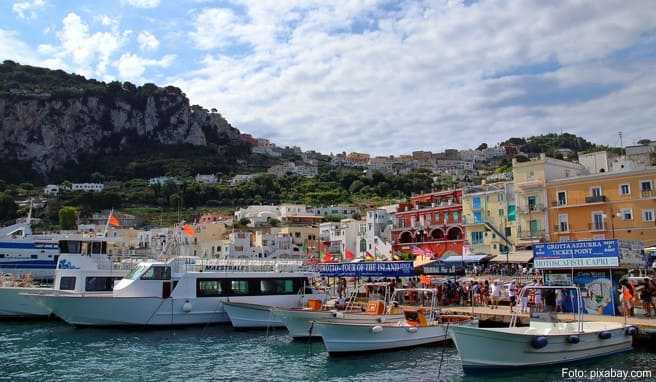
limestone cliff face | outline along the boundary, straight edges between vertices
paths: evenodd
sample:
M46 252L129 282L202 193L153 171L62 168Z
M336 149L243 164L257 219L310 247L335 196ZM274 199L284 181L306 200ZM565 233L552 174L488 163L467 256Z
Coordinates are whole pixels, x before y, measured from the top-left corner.
M142 91L92 94L88 92L64 96L45 92L26 92L7 89L0 93L0 160L29 161L35 171L44 176L59 169L67 163L77 163L82 157L118 153L127 148L133 148L145 145L167 145L186 144L219 147L239 142L239 131L231 126L219 113L213 113L196 106L190 106L188 99L179 89L173 87L159 88L151 85L147 92Z

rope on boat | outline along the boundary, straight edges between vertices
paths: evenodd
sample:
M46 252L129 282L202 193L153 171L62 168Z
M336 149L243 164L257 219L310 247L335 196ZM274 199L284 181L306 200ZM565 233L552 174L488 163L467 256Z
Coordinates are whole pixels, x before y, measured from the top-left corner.
M444 338L442 349L438 371L437 379L439 382L440 378L441 370L443 362L445 349L446 349L446 343L448 339L448 333L450 322L451 321L447 321L447 323Z
M306 343L306 355L308 355L311 353L312 341L312 334L314 325L314 321L311 321L311 324L308 331L308 337Z

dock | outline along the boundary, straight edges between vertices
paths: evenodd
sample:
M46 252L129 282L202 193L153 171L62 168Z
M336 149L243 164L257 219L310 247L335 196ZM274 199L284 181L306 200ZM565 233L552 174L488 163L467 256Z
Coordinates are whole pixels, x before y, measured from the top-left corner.
M474 307L468 306L459 306L455 307L442 307L442 311L457 314L472 314L482 321L489 321L499 323L509 323L511 319L512 315L508 306L500 306L494 309L486 306L478 306ZM636 317L628 317L626 320L626 325L636 326L642 334L656 334L656 318ZM621 316L595 315L585 314L582 317L583 321L595 321L625 323L625 318ZM570 313L556 313L556 319L566 321L572 321L576 320L575 314ZM529 320L529 313L520 313L518 316L518 321L523 324L528 324Z

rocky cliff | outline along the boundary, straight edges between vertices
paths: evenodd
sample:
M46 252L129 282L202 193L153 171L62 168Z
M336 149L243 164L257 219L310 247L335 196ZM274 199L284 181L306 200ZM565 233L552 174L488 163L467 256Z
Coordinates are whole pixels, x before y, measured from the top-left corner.
M165 151L180 152L181 147L197 147L198 150L182 150L186 152L197 152L199 156L188 160L197 162L182 170L190 171L216 171L250 154L249 146L240 140L240 132L229 124L219 113L190 105L189 100L177 87L163 88L150 84L137 87L129 83L114 82L107 84L58 71L31 67L5 61L0 67L0 159L5 165L14 163L30 168L35 175L44 179L68 176L74 171L86 173L92 171L115 172L115 167L93 162L115 161L129 167L154 156L159 160L166 159ZM118 177L139 176L139 174L119 173ZM197 168L198 157L207 159Z

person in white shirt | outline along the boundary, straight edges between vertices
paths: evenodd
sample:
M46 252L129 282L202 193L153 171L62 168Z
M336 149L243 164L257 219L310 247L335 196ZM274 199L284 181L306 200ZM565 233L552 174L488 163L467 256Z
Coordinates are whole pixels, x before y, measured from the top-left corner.
M498 308L498 304L501 296L501 289L498 280L495 280L491 286L491 290L492 304L491 309L496 309Z
M513 281L509 284L508 289L508 293L510 300L510 311L513 312L513 309L516 304L516 286L515 281Z

